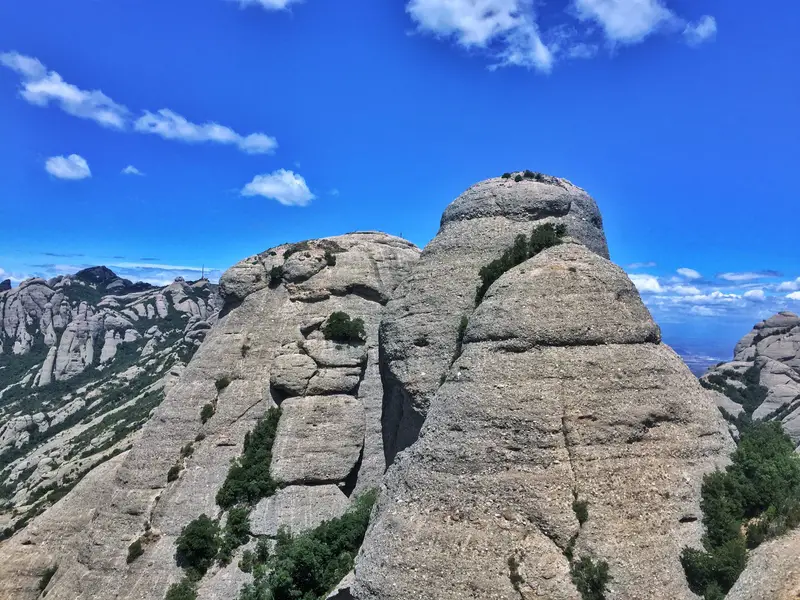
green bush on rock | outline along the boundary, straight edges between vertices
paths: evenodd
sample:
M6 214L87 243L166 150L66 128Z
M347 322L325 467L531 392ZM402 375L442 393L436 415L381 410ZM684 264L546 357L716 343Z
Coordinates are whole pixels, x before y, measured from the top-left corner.
M328 319L322 330L323 334L327 340L350 344L358 344L362 343L366 340L366 336L363 319L357 318L353 319L346 313L338 311L331 314Z
M252 432L248 432L245 437L242 456L232 462L225 481L216 496L216 503L226 510L240 503L257 503L260 499L273 495L279 485L272 479L269 469L277 427L281 412L279 408L271 408L258 423Z
M747 559L747 548L754 548L765 540L782 534L800 524L800 458L794 453L794 445L777 422L751 424L742 430L739 445L732 456L731 464L723 471L717 471L706 476L703 481L701 507L706 531L702 541L704 549L684 548L681 560L690 589L707 600L722 598L734 584L745 567Z
M547 223L534 228L529 239L523 233L517 236L512 246L506 250L500 258L494 260L480 269L479 274L481 281L476 292L476 305L480 303L489 287L506 272L547 248L559 244L566 233L566 226L562 224L554 225Z
M220 545L220 536L218 523L203 513L197 518L184 527L176 542L176 556L178 565L185 569L192 570L202 575L212 564L217 555Z
M284 529L280 529L273 554L260 550L247 556L249 564L243 565L253 570L254 582L243 587L238 600L317 600L324 597L352 568L354 560L365 535L371 510L377 496L376 490L364 494L357 499L351 509L341 517L324 522L313 530L294 536Z

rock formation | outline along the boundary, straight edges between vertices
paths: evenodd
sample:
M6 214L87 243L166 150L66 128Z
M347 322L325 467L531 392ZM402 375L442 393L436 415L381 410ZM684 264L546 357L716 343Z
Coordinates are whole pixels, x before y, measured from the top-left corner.
M376 513L356 565L354 595L361 600L415 598L580 599L571 577L571 563L583 557L607 562L611 570L610 599L692 599L678 558L684 545L700 543L699 483L726 456L732 445L717 412L689 370L672 350L660 343L660 333L624 272L585 246L567 243L547 250L505 273L491 288L469 319L461 350L432 399L420 437L389 469Z
M220 304L215 286L204 280L190 283L180 280L162 288L121 279L106 267L92 267L68 276L23 281L18 288L0 292L0 474L4 480L0 490L0 529L9 535L65 493L91 469L132 444L132 437L163 397L164 387L175 380L213 323Z
M609 257L599 210L589 194L566 180L552 177L524 178L518 182L511 178L494 178L475 184L448 206L443 215L439 233L424 249L419 263L408 280L401 284L389 304L381 328L383 343L381 347L382 375L384 379L384 436L388 460L414 441L424 420L431 399L453 359L460 319L473 311L479 270L509 247L518 234L530 234L534 224L550 223L566 225L568 235L604 257Z
M437 235L422 253L408 241L381 233L363 232L278 246L233 265L220 280L221 311L188 365L177 372L117 455L98 466L60 500L0 544L0 598L34 600L45 582L48 600L159 600L184 574L176 564L176 541L184 527L203 513L223 524L232 514L216 504L232 460L242 456L246 437L267 415L277 420L268 469L278 488L250 501L250 534L274 539L282 526L298 533L344 513L361 492L377 487L382 491L354 570L328 596L337 600L456 599L460 598L581 600L572 574L582 560L609 565L608 599L692 599L678 558L683 547L701 543L700 487L703 475L723 462L734 444L713 401L674 352L660 342L660 332L626 274L610 262L598 207L587 193L563 179L527 172L484 181L470 188L446 209ZM29 390L80 382L100 364L110 371L135 346L138 360L164 361L159 341L135 323L158 319L170 321L178 311L206 320L194 294L147 289L122 293L130 285L100 268L68 282L35 280L0 296L6 341L0 367L24 364L15 381ZM502 255L518 236L544 224L557 226L563 242L520 262L493 282L479 302L476 295L481 269ZM239 568L240 546L228 565L213 565L196 586L199 600L230 599L253 577ZM0 415L5 441L55 421L51 412L18 409ZM363 334L337 339L331 328L345 317L363 321ZM62 301L75 282L93 301ZM58 407L90 400L75 390ZM127 551L138 541L143 553L131 558ZM33 332L28 315L44 324ZM18 362L23 356L38 356L31 364ZM117 377L135 376L129 367Z
M745 414L755 420L775 420L781 422L785 431L796 443L800 445L800 316L790 312L781 312L759 323L735 345L733 361L718 364L701 377L701 383L711 391L721 410L732 420Z
M219 289L226 302L221 316L181 376L139 434L138 440L103 486L110 487L110 498L95 506L91 525L68 541L74 550L65 553L43 540L29 558L38 565L59 565L48 589L48 599L162 599L168 586L182 577L175 561L175 540L186 524L203 513L215 517L221 514L214 497L226 478L230 460L240 455L245 436L270 406L282 405L271 470L285 487L254 508L250 524L256 534L274 535L281 524L301 529L342 513L355 490L377 487L385 469L380 423L382 390L378 368L378 327L385 303L420 255L411 243L380 233L365 232L278 247L238 263L222 276ZM239 571L236 558L227 568L215 568L205 576L199 588L199 598L234 597L247 576ZM365 343L352 345L326 341L321 330L331 314L339 310L364 321ZM19 599L38 597L38 578L3 572L4 557L17 549L19 534L0 547L0 598L12 583ZM125 561L129 545L137 539L145 539L144 554L129 564ZM214 405L214 415L204 424L199 415L206 404ZM179 464L181 473L175 481L167 482L167 471ZM36 518L29 527L41 526ZM193 452L181 451L190 444Z

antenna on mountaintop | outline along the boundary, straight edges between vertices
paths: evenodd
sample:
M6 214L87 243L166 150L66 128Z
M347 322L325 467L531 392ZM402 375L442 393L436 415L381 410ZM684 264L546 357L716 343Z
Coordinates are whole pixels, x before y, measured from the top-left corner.
M202 265L201 280L205 279L204 274L204 264Z

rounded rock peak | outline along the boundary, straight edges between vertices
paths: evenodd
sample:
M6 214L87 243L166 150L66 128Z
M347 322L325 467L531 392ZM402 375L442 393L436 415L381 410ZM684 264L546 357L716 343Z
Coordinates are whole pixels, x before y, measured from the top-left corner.
M660 343L660 330L644 305L635 287L622 269L580 244L564 243L548 249L505 273L492 285L471 319L464 342L505 341L521 347Z
M447 226L463 222L483 219L502 218L516 222L534 222L539 221L562 222L567 226L567 234L606 259L609 255L603 228L602 218L597 204L586 191L565 179L528 171L510 173L474 184L458 197L445 209L441 221L441 231Z

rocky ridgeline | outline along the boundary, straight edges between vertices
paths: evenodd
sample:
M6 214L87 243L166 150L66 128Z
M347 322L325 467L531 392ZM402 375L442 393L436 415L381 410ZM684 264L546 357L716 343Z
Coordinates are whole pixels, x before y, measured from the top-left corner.
M717 364L701 377L701 383L711 391L720 409L729 421L735 423L738 419L773 420L781 422L784 429L796 444L800 446L800 316L790 312L780 312L758 324L735 345L733 361Z
M0 545L0 598L37 599L43 586L48 599L160 600L185 574L176 563L176 542L186 526L204 514L226 527L233 514L217 498L230 480L229 467L254 444L255 431L276 419L267 461L273 487L248 498L249 533L262 541L275 539L283 525L298 533L344 513L360 493L377 486L381 492L354 569L331 596L337 600L442 599L581 599L575 574L608 568L607 599L692 599L679 559L685 545L699 546L703 530L699 503L702 476L725 462L734 444L713 401L674 352L660 342L660 332L625 273L610 262L599 210L589 194L563 179L525 172L484 181L470 188L446 209L439 232L421 254L410 242L381 233L364 232L279 246L239 262L221 277L222 312L200 348L137 435L131 448L92 470L69 494ZM195 585L198 599L235 598L252 576L238 562L256 541L236 549L230 562L216 561ZM488 281L485 270L515 244L535 229L559 236L560 243L541 252L519 252L504 273ZM334 340L328 333L341 311L364 324L362 339ZM765 568L747 574L742 585L759 585ZM250 483L264 484L266 463Z
M48 280L30 279L0 293L0 474L2 478L0 528L7 536L61 497L91 469L131 445L136 433L163 398L164 387L177 377L216 318L219 302L216 287L203 280L191 284L180 280L163 288L121 279L106 267L96 267Z

